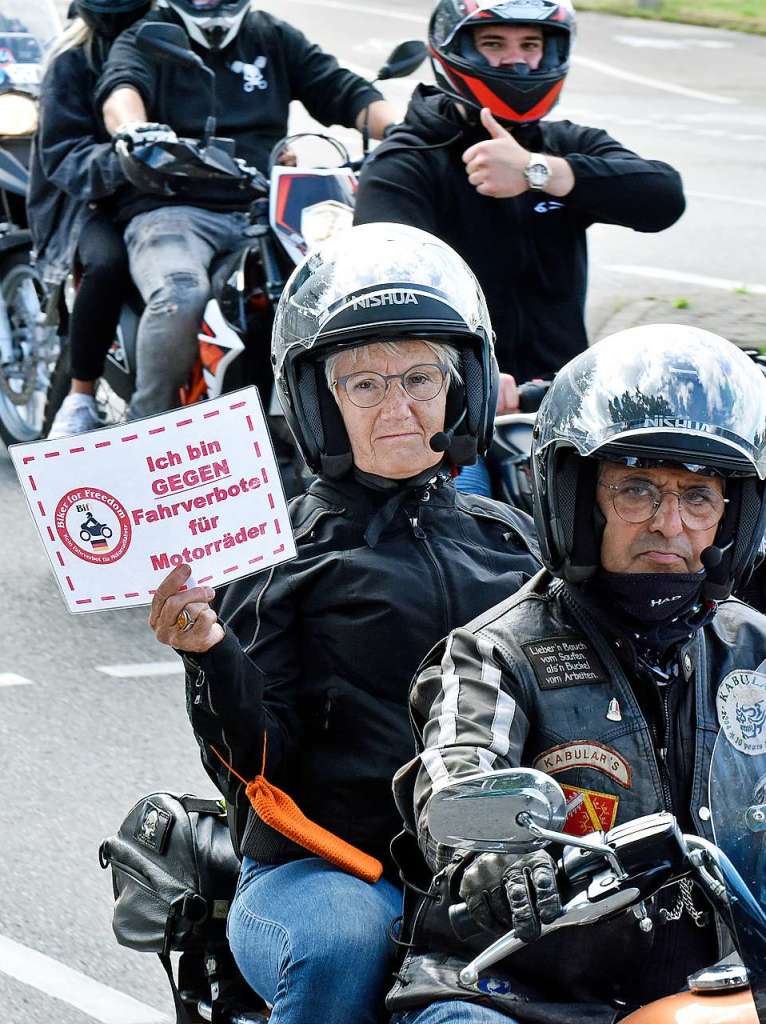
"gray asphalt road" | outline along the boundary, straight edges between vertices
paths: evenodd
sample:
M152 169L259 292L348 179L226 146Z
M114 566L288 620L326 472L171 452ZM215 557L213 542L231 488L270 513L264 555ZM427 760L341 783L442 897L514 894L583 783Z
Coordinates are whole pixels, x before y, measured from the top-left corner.
M143 610L72 617L64 610L6 454L0 450L0 552L3 571L3 639L0 645L0 744L4 769L0 778L0 1014L4 1024L79 1024L96 1019L109 1024L137 1024L172 1012L157 959L121 950L112 940L110 879L97 865L99 840L114 830L135 799L156 787L210 793L184 713L181 676L136 675L115 679L98 667L174 660L151 641ZM583 15L576 58L559 113L581 123L601 125L641 153L667 159L682 170L690 197L688 212L677 226L659 236L642 236L603 226L592 232L591 322L594 334L620 310L651 296L661 314L672 315L672 299L684 297L714 305L720 330L740 324L742 302L752 312L766 293L766 256L762 242L766 199L763 186L766 122L762 104L765 82L766 39L680 26ZM394 0L379 5L339 0L291 0L289 18L348 63L371 71L400 38L422 36L427 4ZM403 108L413 83L392 83L385 91ZM738 282L750 285L749 297L732 291ZM22 946L48 958L37 961ZM123 1005L122 993L138 1002ZM76 973L62 976L58 964Z

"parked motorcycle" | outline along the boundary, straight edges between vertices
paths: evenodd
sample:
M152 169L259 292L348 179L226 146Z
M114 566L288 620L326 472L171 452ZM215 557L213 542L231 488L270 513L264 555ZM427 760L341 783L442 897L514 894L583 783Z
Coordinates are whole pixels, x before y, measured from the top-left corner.
M647 1004L624 1018L626 1024L721 1024L766 1024L766 892L763 873L763 840L766 829L764 758L736 748L721 729L715 746L710 769L710 806L716 844L701 837L682 834L672 814L660 812L625 823L609 831L582 836L566 835L567 802L561 787L550 776L532 769L508 769L477 775L447 785L432 797L427 810L429 831L436 841L462 850L522 853L553 844L563 849L556 868L564 911L553 923L541 926L541 937L566 928L573 929L572 942L580 948L587 945L588 924L631 913L638 928L651 930L646 904L661 888L692 878L708 898L724 926L730 929L741 958L708 967L690 976L688 991ZM511 930L475 956L460 972L460 984L476 992L482 972L510 956L508 971L513 971L513 954L526 946ZM463 903L450 908L450 918L459 937L477 931Z
M233 141L215 137L215 118L209 115L202 138L132 146L118 142L121 165L132 185L144 191L204 203L205 196L227 194L250 200L250 225L240 250L215 260L211 269L212 295L199 326L199 360L178 401L182 406L254 383L258 387L283 456L294 449L283 421L272 402L273 375L270 363L270 337L275 307L288 276L310 248L352 223L357 167L340 141L319 133L302 133L281 139L273 148L267 176L235 157ZM105 423L123 420L135 383L137 329L143 303L136 292L122 310L117 336L107 357L104 374L97 387L96 401ZM215 76L190 48L187 35L180 26L154 23L141 26L136 42L147 55ZM285 147L310 136L332 149L336 166L304 168L281 166L276 162ZM52 378L45 413L44 431L48 430L70 386L69 353L65 344ZM395 49L378 77L400 77L411 73L426 56L422 43L404 43Z
M0 15L0 437L7 444L35 439L41 433L46 390L57 352L56 332L46 324L44 289L31 259L31 237L27 227L25 202L31 141L37 126L37 106L43 49L59 31L60 23L54 5L48 0L7 0Z

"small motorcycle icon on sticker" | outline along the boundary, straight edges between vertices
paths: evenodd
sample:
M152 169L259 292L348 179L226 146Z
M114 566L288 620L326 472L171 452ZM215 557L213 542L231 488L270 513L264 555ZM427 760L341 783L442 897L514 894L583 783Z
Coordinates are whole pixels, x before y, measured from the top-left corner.
M88 511L87 518L80 524L80 539L85 542L90 542L94 549L108 547L107 541L114 535L112 529L107 525L98 522L90 511Z

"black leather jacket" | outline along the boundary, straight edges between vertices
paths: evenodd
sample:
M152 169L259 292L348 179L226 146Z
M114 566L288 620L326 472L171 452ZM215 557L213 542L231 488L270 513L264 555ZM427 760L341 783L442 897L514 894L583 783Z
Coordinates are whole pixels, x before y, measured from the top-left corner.
M46 280L56 285L70 272L82 229L90 218L102 214L109 217L114 213L115 194L127 184L94 100L96 82L106 56L107 43L97 35L91 45L83 45L66 51L56 57L45 73L40 94L39 125L30 162L30 179L27 200L27 212L40 268Z
M188 708L207 771L232 806L234 836L242 853L270 863L307 854L266 827L250 809L242 786L210 749L213 745L239 774L250 780L261 770L264 730L268 737L267 778L286 789L308 817L387 863L389 842L401 826L390 788L395 769L414 752L407 702L409 684L420 659L448 631L514 591L538 568L532 522L522 513L483 498L460 494L441 477L434 485L378 491L351 479L336 483L320 479L289 504L298 553L296 560L229 586L218 611L230 628L223 641L204 655L186 659Z
M672 810L683 828L713 840L707 793L710 761L718 729L715 694L725 677L736 669L756 669L766 657L766 618L734 598L721 603L713 619L675 652L668 685L659 687L623 632L595 618L576 590L542 572L511 598L449 636L425 661L410 694L421 754L396 773L395 796L409 832L416 837L432 871L444 869L433 887L444 897L441 907L419 900L408 915L418 950L409 954L389 1000L392 1009L413 1005L413 992L421 1003L451 995L458 967L492 940L485 937L472 953L458 943L444 919L444 903L458 899L455 883L444 881L459 872L453 851L438 846L429 834L424 811L436 777L453 778L506 767L532 766L551 774L564 787L569 809L565 831L580 835L662 810ZM690 969L702 968L728 949L725 932L696 928L687 912L672 924L663 924L658 911L674 907L678 893L675 886L659 896L651 910L656 925L651 933L641 932L632 914L549 936L492 969L495 992L452 994L452 999L485 997L518 1021L610 1020L616 1001L642 1002L681 988ZM697 893L698 910L706 907Z

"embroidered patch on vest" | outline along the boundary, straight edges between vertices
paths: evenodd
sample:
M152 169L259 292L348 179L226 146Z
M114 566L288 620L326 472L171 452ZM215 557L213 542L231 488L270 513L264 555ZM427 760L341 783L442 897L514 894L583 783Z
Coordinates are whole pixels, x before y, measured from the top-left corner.
M766 752L766 675L750 670L735 670L727 675L720 684L716 697L717 712L720 725L727 739L739 751L748 755L759 755Z
M603 773L626 789L632 788L632 767L624 757L615 749L606 745L591 741L575 741L562 744L541 752L534 761L533 767L550 775L577 768L587 768Z
M528 642L521 645L534 670L539 685L542 690L550 690L588 684L608 682L607 676L595 653L585 641L576 635L547 638L542 640Z
M147 800L142 815L134 831L134 835L137 841L158 853L163 853L166 840L172 820L171 816L168 812Z
M595 831L607 831L613 827L615 822L620 798L614 795L572 786L561 786L567 802L567 816L563 831L568 835L583 836Z

